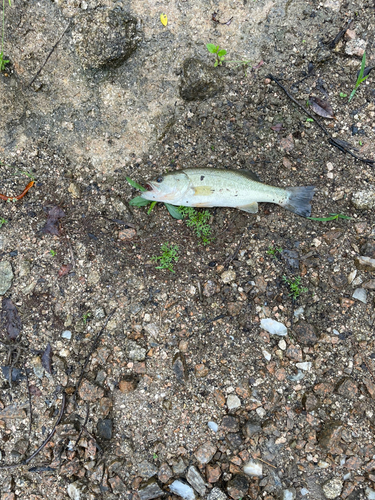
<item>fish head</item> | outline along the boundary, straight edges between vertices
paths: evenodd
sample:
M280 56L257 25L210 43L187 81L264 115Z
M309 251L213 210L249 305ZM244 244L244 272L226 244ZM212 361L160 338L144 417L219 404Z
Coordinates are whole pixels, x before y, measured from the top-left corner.
M175 172L159 176L155 179L145 184L146 190L140 195L147 200L154 201L172 203L180 199L188 189L190 181L187 175L182 171Z

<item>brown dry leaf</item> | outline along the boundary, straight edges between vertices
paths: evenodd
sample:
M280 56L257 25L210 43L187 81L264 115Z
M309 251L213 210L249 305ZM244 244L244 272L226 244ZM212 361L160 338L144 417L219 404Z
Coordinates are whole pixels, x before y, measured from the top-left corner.
M65 214L63 210L57 206L55 206L50 209L48 213L48 217L46 223L41 230L44 233L49 233L53 235L59 236L59 219L65 216Z
M277 124L271 127L271 129L277 132L280 132L282 128L283 124L282 126L282 123L277 123Z
M68 274L72 269L72 264L63 264L60 269L58 273L58 276L59 278L64 276Z
M332 107L328 101L325 101L316 97L310 97L309 100L310 105L312 110L318 115L324 118L333 119L335 118L334 113Z
M2 303L2 321L10 339L15 340L18 336L22 328L22 324L21 319L18 313L17 309L12 302L11 299L3 298Z

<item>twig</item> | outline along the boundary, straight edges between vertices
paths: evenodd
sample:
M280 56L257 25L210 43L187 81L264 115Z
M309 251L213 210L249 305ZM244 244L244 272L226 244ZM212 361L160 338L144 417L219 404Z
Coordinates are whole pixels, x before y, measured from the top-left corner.
M277 468L277 467L266 461L260 458L255 458L255 460L258 460L275 469Z
M356 159L366 164L370 165L374 165L374 160L362 158L354 154L348 147L347 143L339 139L334 139L324 126L303 106L302 106L272 74L268 74L268 78L275 82L286 94L286 95L316 123L328 138L329 143L337 148L342 152L350 155Z
M105 322L102 328L99 332L94 340L91 348L86 358L82 368L80 376L76 385L74 394L73 395L73 402L74 402L80 386L82 382L84 375L85 370L93 353L96 348L100 338L102 335L108 323L108 322L115 312L115 308L107 317Z
M86 415L85 420L82 426L81 427L78 437L74 445L74 449L78 444L78 442L79 442L83 432L86 426L89 416L89 402L87 402Z
M62 404L59 415L50 434L49 434L45 440L31 456L19 464L21 465L25 465L29 463L35 456L39 454L39 452L43 449L53 436L56 430L56 428L59 424L63 416L65 408L66 398L65 392L63 392L62 395Z
M226 259L224 263L225 268L226 267L236 258L241 247L244 236L244 234L243 233L238 244L233 254Z
M350 19L347 23L346 27L340 31L332 41L328 44L328 48L330 49L334 49L337 45L338 43L345 34L346 32L349 28L353 20L354 19Z
M62 34L55 44L52 48L47 57L45 61L31 81L28 85L29 86L31 86L39 75L48 61L50 57L63 37L70 26L70 22L69 22Z

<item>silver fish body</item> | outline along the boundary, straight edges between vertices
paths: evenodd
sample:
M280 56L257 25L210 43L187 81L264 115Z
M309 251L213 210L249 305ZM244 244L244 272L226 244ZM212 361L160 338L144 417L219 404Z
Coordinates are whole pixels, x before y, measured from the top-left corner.
M314 193L314 186L280 188L261 183L256 175L251 172L243 170L233 170L210 168L192 168L177 171L160 176L146 185L147 189L141 196L146 199L152 201L165 202L176 206L207 207L230 207L237 208L250 213L256 213L258 209L258 202L267 202L277 204L295 213L306 217L310 215L311 211L310 201Z

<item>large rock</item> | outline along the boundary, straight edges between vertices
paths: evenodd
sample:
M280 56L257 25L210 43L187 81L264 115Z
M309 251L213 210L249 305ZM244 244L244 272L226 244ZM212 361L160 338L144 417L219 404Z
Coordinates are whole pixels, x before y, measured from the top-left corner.
M185 60L183 66L183 75L181 80L180 93L181 97L187 101L198 100L202 100L213 96L218 92L223 89L223 84L221 79L218 74L217 70L213 66L209 66L199 59L195 58L190 58Z
M75 27L72 34L76 51L79 56L84 68L118 67L134 52L139 42L140 37L137 33L137 20L129 14L119 9L97 9L82 14L77 17Z

